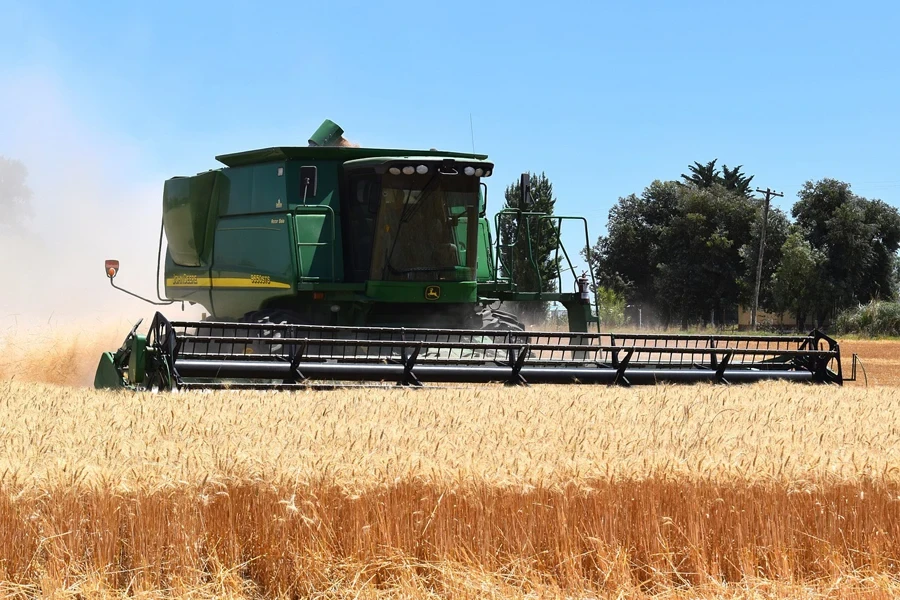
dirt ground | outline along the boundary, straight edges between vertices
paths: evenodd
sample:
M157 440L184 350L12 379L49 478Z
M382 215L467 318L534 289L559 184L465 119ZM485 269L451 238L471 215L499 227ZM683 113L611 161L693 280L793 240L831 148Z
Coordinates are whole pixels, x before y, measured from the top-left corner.
M859 385L896 386L900 385L900 340L840 340L840 347L845 378L851 376L852 354L858 354L862 368L857 368L857 382L847 382L847 385Z

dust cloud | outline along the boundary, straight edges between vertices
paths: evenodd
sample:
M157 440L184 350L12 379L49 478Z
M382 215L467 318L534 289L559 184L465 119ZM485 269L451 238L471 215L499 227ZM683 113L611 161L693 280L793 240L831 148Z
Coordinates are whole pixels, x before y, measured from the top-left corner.
M134 321L151 316L158 309L112 289L104 273L104 259L115 258L122 262L117 284L147 297L155 297L156 267L163 181L168 175L148 172L142 165L141 143L85 122L71 108L64 88L50 75L29 74L0 80L0 155L22 161L28 169L27 183L33 193L31 219L15 231L0 231L0 378L13 376L33 380L43 379L61 383L84 383L84 370L93 371L99 349L113 349L119 345ZM195 306L182 314L180 303L162 310L169 315L197 317L203 309ZM40 374L51 372L45 363L55 362L63 372L43 378Z

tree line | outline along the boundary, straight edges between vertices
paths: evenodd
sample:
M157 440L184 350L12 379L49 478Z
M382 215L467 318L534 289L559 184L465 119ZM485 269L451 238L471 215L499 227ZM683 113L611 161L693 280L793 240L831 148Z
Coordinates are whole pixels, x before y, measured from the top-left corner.
M625 305L641 309L643 320L661 327L728 324L737 321L737 306L752 307L765 203L752 189L753 176L744 172L743 165L731 167L714 161L693 163L678 179L654 181L641 192L619 198L609 212L606 235L600 236L589 252L598 286L599 311L608 322L618 320ZM847 182L829 178L805 182L789 212L773 206L768 211L759 296L759 310L794 316L799 329L830 324L843 311L876 300L895 300L900 290L900 216L897 209L881 201L856 195ZM513 276L519 289L556 291L560 267L556 260L557 235L551 222L534 217L516 218L521 195L520 182L515 182L504 190L506 214L499 221L501 275ZM556 200L547 174L530 174L530 211L552 213ZM546 316L546 303L527 302L513 308L530 322L541 322ZM531 255L521 240L526 231L531 235Z
M730 168L715 161L694 164L678 180L654 181L643 192L619 198L609 213L607 234L599 238L589 253L600 288L621 295L630 304L643 307L644 319L653 314L660 326L727 323L738 305L750 307L754 290L764 203L753 195L750 185L753 178L742 171L742 166ZM875 299L895 299L898 289L898 247L900 243L900 215L894 206L854 194L849 183L828 178L804 183L789 214L775 207L768 212L759 302L764 311L794 315L799 328L825 325L843 310Z

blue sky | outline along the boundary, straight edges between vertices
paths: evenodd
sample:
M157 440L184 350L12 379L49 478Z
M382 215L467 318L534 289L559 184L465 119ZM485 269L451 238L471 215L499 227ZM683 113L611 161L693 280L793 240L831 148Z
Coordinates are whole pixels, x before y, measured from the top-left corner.
M365 145L469 150L472 146L469 121L472 115L476 150L488 153L497 165L492 181L492 207L497 208L504 188L524 170L546 171L555 186L558 213L587 215L593 237L604 231L608 210L619 196L640 191L654 179L677 178L692 161L716 158L729 165L742 164L757 184L786 192L782 205L788 208L805 180L832 176L850 182L858 193L897 205L900 199L896 149L900 135L900 45L897 40L900 7L889 2L596 2L592 3L472 2L323 2L309 3L167 2L139 3L27 2L0 0L0 155L25 157L35 175L40 153L28 144L26 123L40 123L47 95L69 134L67 149L89 148L95 163L110 166L96 176L138 182L155 212L163 178L215 168L214 154L275 145L302 145L324 117L342 124L348 138ZM55 144L53 131L42 132L43 146Z

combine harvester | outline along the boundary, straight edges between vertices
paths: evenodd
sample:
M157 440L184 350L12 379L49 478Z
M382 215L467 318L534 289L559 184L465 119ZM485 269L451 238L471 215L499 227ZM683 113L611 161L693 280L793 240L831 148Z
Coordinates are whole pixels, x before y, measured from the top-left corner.
M841 384L843 380L838 343L819 332L795 336L624 334L602 333L591 300L593 270L577 278L561 234L566 223L584 232L584 250L590 242L585 218L506 209L494 215L494 232L511 226L517 239L493 242L487 214L487 179L494 167L483 154L348 147L337 124L326 120L304 147L278 147L218 156L226 168L165 181L158 257L162 256L163 232L167 241L164 263L165 294L152 301L115 286L119 263L107 260L106 271L112 286L154 304L185 302L202 305L211 316L203 321L170 321L158 312L145 336L136 325L119 351L103 353L95 378L95 387L140 389L249 388L291 389L310 385L464 383L565 383L634 385L674 382L743 383L770 379ZM521 284L538 270L532 257L528 262L528 274L515 271L514 251L530 257L533 232L552 230L561 269L554 286L540 280L533 290ZM499 309L507 302L560 302L567 311L569 332L527 332L516 315ZM523 176L521 207L530 207L527 176Z

